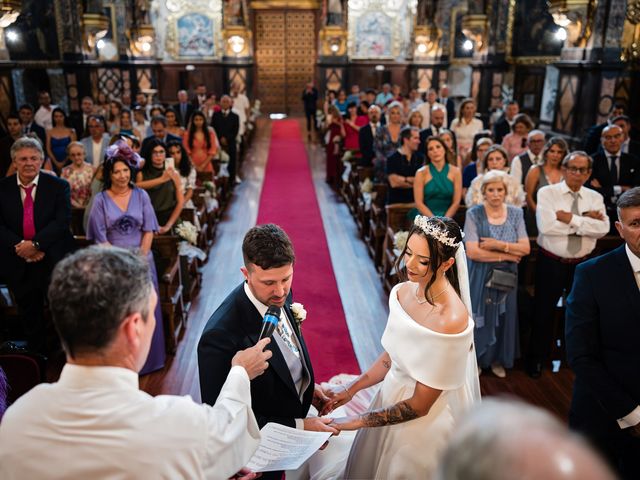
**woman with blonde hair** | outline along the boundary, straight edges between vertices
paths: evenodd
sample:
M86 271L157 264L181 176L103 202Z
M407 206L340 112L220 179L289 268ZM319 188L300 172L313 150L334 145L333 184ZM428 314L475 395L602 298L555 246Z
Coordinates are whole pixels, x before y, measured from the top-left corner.
M463 157L470 151L473 145L474 135L483 129L483 124L481 120L475 117L477 107L475 101L470 98L463 100L459 108L458 117L451 122L450 130L454 132L457 140L458 152Z

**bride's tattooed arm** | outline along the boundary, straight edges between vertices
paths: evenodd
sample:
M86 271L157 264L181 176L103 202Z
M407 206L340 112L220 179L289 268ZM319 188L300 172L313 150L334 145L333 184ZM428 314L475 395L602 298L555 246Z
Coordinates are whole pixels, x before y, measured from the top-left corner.
M419 417L418 413L411 407L407 401L402 401L389 408L379 409L360 415L364 427L376 427L388 425L393 425L415 419Z

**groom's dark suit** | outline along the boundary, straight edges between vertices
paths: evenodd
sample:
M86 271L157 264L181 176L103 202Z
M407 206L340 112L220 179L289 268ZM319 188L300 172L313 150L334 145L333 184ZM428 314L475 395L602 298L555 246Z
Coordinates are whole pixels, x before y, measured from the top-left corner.
M253 346L257 343L262 325L262 318L254 305L244 292L244 282L233 290L209 319L200 339L198 347L198 358L201 394L202 401L211 405L215 403L231 367L231 360L236 352ZM291 312L291 294L289 294L284 308L301 348L300 350L310 376L308 386L301 396L298 393L287 364L282 352L274 340L266 347L273 353L266 371L251 382L252 408L261 429L266 423L273 422L296 428L295 418L302 419L306 417L310 407L314 390L313 372L305 343ZM281 478L277 475L263 474L262 478Z
M567 301L566 320L566 345L568 360L576 375L570 414L570 426L583 432L612 462L617 463L626 478L640 478L640 438L633 437L628 430L621 429L617 421L628 415L640 405L640 349L637 344L640 337L640 293L624 245L611 252L583 263L576 268L573 287Z

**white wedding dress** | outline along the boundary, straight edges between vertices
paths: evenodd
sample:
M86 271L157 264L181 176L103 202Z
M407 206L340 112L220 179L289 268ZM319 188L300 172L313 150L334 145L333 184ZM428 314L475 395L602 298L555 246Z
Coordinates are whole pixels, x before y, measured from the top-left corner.
M372 410L391 406L412 396L417 382L443 391L425 416L395 425L361 429L357 434L350 452L343 478L354 479L426 479L432 476L440 456L457 421L472 405L480 400L480 391L473 339L474 323L470 317L466 330L458 334L441 334L420 325L404 311L398 300L397 292L401 285L396 285L391 292L389 300L390 311L387 326L380 342L392 360L392 365L371 405Z

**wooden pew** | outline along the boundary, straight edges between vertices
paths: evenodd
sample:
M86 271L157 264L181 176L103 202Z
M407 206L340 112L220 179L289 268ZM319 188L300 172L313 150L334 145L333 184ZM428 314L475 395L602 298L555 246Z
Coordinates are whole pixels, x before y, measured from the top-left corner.
M197 258L190 259L184 256L180 256L184 301L190 304L201 287L201 281L202 275L200 271L201 263ZM181 213L180 219L188 221L195 225L196 215L196 211L191 208L184 208ZM187 305L187 310L190 305Z
M171 355L175 354L180 334L181 327L186 327L188 311L184 303L183 296L182 273L178 248L179 237L167 235L155 235L152 246L157 266L161 267L158 270L159 300L161 304L165 334L166 352Z
M382 265L382 270L381 274L383 286L388 293L398 281L398 277L394 267L397 257L396 252L394 252L394 235L399 231L409 231L413 222L407 216L408 212L416 206L412 203L407 204L391 204L386 206L386 226L383 246Z
M84 221L85 209L83 208L77 208L73 207L71 210L71 221L70 223L71 227L71 231L73 235L81 236L85 236L84 224L83 226Z
M364 239L367 244L369 253L373 260L377 270L380 271L382 266L382 253L386 227L386 217L385 204L387 193L387 184L375 183L372 190L376 194L371 203L371 207L368 216L368 227L364 227Z

